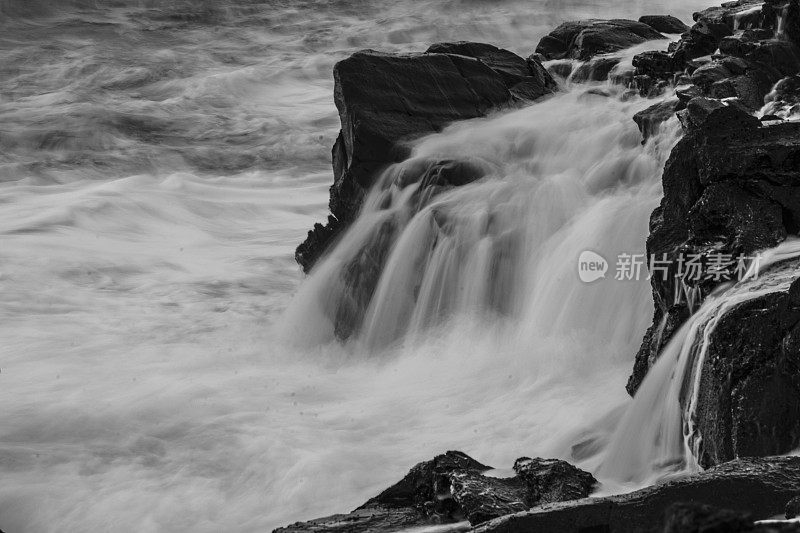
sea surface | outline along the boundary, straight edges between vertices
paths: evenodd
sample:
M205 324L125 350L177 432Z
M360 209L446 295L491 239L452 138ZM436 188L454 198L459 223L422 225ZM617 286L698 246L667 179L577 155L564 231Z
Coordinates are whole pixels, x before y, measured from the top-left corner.
M574 281L573 253L585 247L618 252L643 247L649 212L658 203L660 170L675 132L643 147L630 116L651 103L637 99L588 97L575 88L530 108L461 125L419 143L418 154L478 154L501 170L486 195L506 203L518 192L553 201L530 203L517 225L535 220L545 229L525 287L538 295L514 302L521 311L513 320L456 313L425 338L379 350L330 340L315 314L315 280L306 282L292 255L310 227L327 216L331 148L340 124L333 102L332 66L356 50L421 51L436 41L463 40L490 42L527 57L543 35L566 19L671 13L687 21L709 0L651 1L532 0L528 1L435 0L208 0L0 0L0 485L0 528L9 532L262 532L287 523L352 509L403 476L412 465L449 449L460 449L484 463L506 468L520 455L569 457L573 444L599 427L612 426L628 401L624 389L634 355L652 313L648 283L606 284L585 293Z

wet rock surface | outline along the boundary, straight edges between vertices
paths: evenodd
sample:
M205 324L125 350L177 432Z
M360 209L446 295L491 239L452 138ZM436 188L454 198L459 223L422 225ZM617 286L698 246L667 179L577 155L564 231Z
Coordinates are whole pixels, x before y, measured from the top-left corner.
M536 53L548 60L563 59L567 58L586 61L598 55L619 51L650 40L665 39L663 35L647 24L629 20L617 19L613 20L590 20L567 22L561 25L541 40L536 49Z
M589 474L561 460L521 458L515 462L513 477L493 477L490 467L478 462L461 452L452 451L415 466L403 479L351 513L298 523L276 530L280 532L322 531L373 532L384 531L389 532L408 527L435 524L453 524L468 520L470 524L475 525L509 514L528 510L540 504L588 497L597 481Z
M800 289L800 282L795 282L789 291L771 293L738 306L723 316L710 338L698 396L697 428L702 436L699 446L699 461L704 467L718 464L740 456L761 456L788 453L800 445L800 300L796 297ZM798 265L793 263L783 267L796 272Z
M410 154L406 142L422 135L439 131L452 122L483 116L491 110L534 100L554 91L557 84L536 59L526 60L507 51L485 44L461 42L435 44L428 53L397 55L365 50L337 63L334 69L335 101L343 127L332 151L334 177L329 204L331 213L326 224L316 224L296 252L297 261L307 273L336 237L357 215L366 193L386 166L406 158Z
M696 292L701 299L726 278L734 276L732 270L739 267L736 258L751 257L756 251L776 245L789 235L797 233L800 208L800 123L779 123L766 126L739 107L704 98L691 100L680 116L687 133L674 149L666 165L663 178L664 194L661 204L652 214L647 247L648 255L667 262L670 267L669 273L652 277L655 306L655 319L636 358L636 365L628 385L629 392L634 393L659 351L691 312L686 290ZM710 273L711 259L724 255L730 270L723 278ZM700 257L697 270L680 272L681 259Z
M510 533L538 531L569 533L603 532L614 533L629 533L650 531L689 532L712 532L767 531L775 530L753 524L753 520L761 520L784 514L786 503L796 495L800 474L800 457L778 457L774 458L739 459L694 475L667 482L624 495L577 500L541 506L528 511L493 520L474 529L475 533ZM677 502L691 502L688 506L669 507Z
M679 19L670 15L646 15L639 18L639 22L646 24L662 34L681 34L689 30L689 26Z

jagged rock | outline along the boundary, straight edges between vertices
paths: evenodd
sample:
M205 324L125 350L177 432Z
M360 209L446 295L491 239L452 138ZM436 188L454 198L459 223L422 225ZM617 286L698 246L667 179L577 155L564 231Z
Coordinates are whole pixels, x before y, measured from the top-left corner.
M525 533L534 531L568 533L604 532L611 533L638 533L644 531L676 531L675 526L692 518L699 524L723 516L708 509L703 512L685 510L676 518L665 518L664 511L675 502L688 501L695 505L705 505L736 510L737 513L748 514L755 519L764 519L783 513L786 502L796 495L800 480L800 457L775 457L739 459L695 475L666 482L624 495L585 499L540 506L528 511L502 517L473 529L473 533ZM741 531L729 529L680 529L681 533L696 531L716 532ZM738 519L728 513L727 524L734 525ZM770 531L756 526L751 531ZM670 523L674 529L663 529Z
M660 206L652 213L647 246L648 254L660 259L664 257L675 266L679 255L721 253L737 256L776 245L788 234L798 233L800 217L800 123L787 122L761 125L760 121L738 107L703 98L695 98L678 114L687 133L671 152L663 176L664 196ZM655 276L651 279L655 306L654 323L646 334L636 360L627 390L633 395L647 371L658 356L659 351L690 314L687 302L678 297L676 269L667 276ZM696 284L702 295L708 294L719 282L709 281L704 272Z
M659 131L661 124L670 119L681 107L681 102L678 98L673 98L657 104L635 114L633 118L642 134L644 142Z
M554 91L555 83L546 71L534 61L514 60L508 52L486 45L458 43L451 45L461 51L460 55L435 53L394 55L370 51L359 52L340 62L334 68L335 89L334 95L343 128L332 151L334 178L330 199L331 215L326 226L316 225L305 242L297 248L296 260L307 273L320 256L357 214L365 195L383 168L393 162L404 159L410 153L403 143L414 137L438 131L451 122L482 116L493 109L512 104L522 97L534 99ZM492 66L479 59L462 55L468 52L482 55ZM522 81L509 88L509 83L518 73ZM523 64L529 68L530 76L521 76L524 72Z
M458 522L467 519L474 525L515 512L525 511L539 504L587 497L597 482L592 475L560 460L521 458L515 462L514 469L517 474L513 477L495 477L485 474L492 468L478 462L461 452L450 451L429 461L418 464L400 481L351 513L294 524L275 531L280 532L345 532L349 533L390 532L409 527Z
M548 60L570 58L585 61L601 54L615 52L649 40L664 39L664 36L646 24L629 20L592 20L565 22L542 39L537 47L536 52Z
M684 23L679 19L670 15L648 15L640 17L639 22L646 24L661 33L670 34L681 34L689 30L689 26Z

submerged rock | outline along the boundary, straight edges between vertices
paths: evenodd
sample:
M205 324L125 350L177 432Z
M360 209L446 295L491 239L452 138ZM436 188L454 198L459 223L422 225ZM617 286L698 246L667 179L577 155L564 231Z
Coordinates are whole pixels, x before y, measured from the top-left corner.
M783 513L786 503L796 495L800 480L800 458L796 457L739 459L694 475L670 481L624 495L576 500L540 506L529 511L503 517L474 528L474 533L526 533L534 531L568 533L604 532L615 533L629 533L649 531L689 532L693 531L724 532L753 531L771 531L753 524L752 519L766 519ZM672 508L665 514L665 510L674 502L692 502L692 506ZM710 506L736 510L730 513L699 506ZM728 527L743 527L752 529L724 529ZM720 529L714 529L714 524L720 525Z
M648 25L640 22L619 19L611 20L593 20L565 22L542 39L537 47L536 52L548 60L569 58L586 61L598 55L619 51L650 40L665 39L663 35Z
M515 477L497 477L486 474L492 468L478 462L461 452L450 451L429 461L418 464L400 481L351 513L294 524L275 531L286 532L389 532L410 527L437 524L457 523L466 520L475 525L512 513L525 511L539 504L587 497L597 482L592 475L562 461L524 458L517 460L514 466Z
M433 46L432 50L447 50L453 53L387 54L368 50L356 53L334 66L335 101L343 127L332 150L334 178L330 196L331 213L325 226L317 224L295 253L297 261L307 273L336 237L355 217L367 192L387 165L405 159L409 153L406 142L414 138L440 130L452 122L483 116L489 111L517 103L521 100L533 100L555 91L555 81L535 59L527 61L505 50L477 43L446 43Z

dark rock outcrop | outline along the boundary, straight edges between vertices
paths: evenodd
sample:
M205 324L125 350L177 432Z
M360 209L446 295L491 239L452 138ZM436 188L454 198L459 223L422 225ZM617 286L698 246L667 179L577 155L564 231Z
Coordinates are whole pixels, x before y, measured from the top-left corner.
M548 60L569 58L586 61L598 55L619 51L649 40L664 39L663 35L646 24L629 20L616 19L614 20L589 20L569 22L564 23L543 38L537 46L536 53Z
M737 306L721 318L709 340L698 396L697 428L701 436L698 461L704 466L722 463L736 457L773 455L787 453L800 446L800 297L800 281L796 281L788 291L770 293ZM798 265L793 263L782 267L795 277Z
M655 318L637 355L633 374L628 382L628 391L633 394L662 347L691 313L682 287L694 288L702 298L722 281L708 272L706 259L701 260L700 273L692 272L693 279L688 279L685 271L678 277L681 257L707 257L711 255L748 256L759 250L776 245L788 235L798 233L800 217L800 123L775 123L765 126L735 102L728 105L708 98L694 98L679 115L687 134L675 147L666 165L663 177L664 195L661 205L652 213L647 248L648 255L671 265L668 275L654 275L651 280L655 305Z
M438 50L448 50L453 53L436 53L395 55L369 51L359 52L336 64L334 69L335 89L334 94L342 125L342 129L332 151L334 178L330 196L330 215L326 225L316 224L306 240L296 250L296 260L308 273L319 257L356 216L366 194L383 168L392 163L405 159L410 154L404 142L419 136L438 131L452 122L483 116L491 110L539 98L554 91L556 86L554 80L535 59L525 60L496 47L474 43L444 43L431 48Z
M800 68L798 43L790 38L774 39L779 24L778 15L789 21L791 17L782 14L792 12L792 7L797 0L788 3L784 0L765 3L753 0L740 0L694 14L695 24L683 33L679 41L670 45L669 50L661 52L645 52L634 59L636 87L643 96L648 96L689 75L693 84L701 89L702 95L717 98L737 97L748 108L754 111L764 106L764 98L781 78L797 73ZM782 35L790 33L789 22L781 22Z
M639 18L639 22L646 24L661 33L670 34L681 34L689 30L689 26L684 23L679 19L670 15L647 15Z
M454 523L466 520L475 525L509 514L527 510L536 505L587 497L597 482L593 476L563 461L523 458L515 461L513 477L494 477L486 473L492 469L459 452L452 451L415 466L402 480L349 514L329 517L291 525L275 531L282 532L389 532L408 527L436 524Z
M727 524L732 527L753 527L752 531L770 531L753 526L752 519L766 519L783 513L786 503L797 494L797 488L800 481L800 458L796 457L738 459L695 475L667 482L624 495L577 500L540 506L528 511L496 519L474 529L474 533L519 533L535 531L570 533L602 532L607 533L630 533L648 531L716 531L726 532L745 531L749 529L675 529L682 524ZM665 512L674 502L692 502L692 508L682 507ZM717 511L696 505L702 505L735 510L735 513Z

